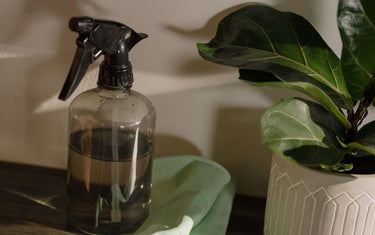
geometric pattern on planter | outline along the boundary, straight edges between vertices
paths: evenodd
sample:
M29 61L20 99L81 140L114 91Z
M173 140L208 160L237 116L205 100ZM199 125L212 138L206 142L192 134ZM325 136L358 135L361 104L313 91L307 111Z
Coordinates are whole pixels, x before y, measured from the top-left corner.
M264 235L310 235L329 235L344 235L348 234L355 235L360 235L375 234L375 199L365 192L354 198L348 193L344 191L332 196L325 187L321 187L313 191L310 190L304 181L292 182L288 174L281 171L275 163L271 169L268 190L266 212L264 230Z

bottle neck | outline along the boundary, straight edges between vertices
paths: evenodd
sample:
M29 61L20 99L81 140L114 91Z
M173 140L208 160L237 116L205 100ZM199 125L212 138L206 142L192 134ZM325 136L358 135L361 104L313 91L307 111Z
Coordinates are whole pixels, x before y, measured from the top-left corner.
M101 87L112 90L117 90L130 89L132 86L134 79L133 80L132 67L130 62L129 62L125 65L121 67L122 68L118 67L109 66L103 61L100 66L98 81L98 86Z
M129 96L131 92L131 89L117 89L119 90L107 89L107 88L102 86L98 86L95 90L98 96L105 98L113 99L116 98L125 98Z
M116 90L121 89L130 89L132 85L133 81L132 66L129 60L128 55L128 50L126 45L125 40L121 40L117 46L117 51L113 54L106 54L104 59L100 66L98 82L98 85L104 87L108 89Z

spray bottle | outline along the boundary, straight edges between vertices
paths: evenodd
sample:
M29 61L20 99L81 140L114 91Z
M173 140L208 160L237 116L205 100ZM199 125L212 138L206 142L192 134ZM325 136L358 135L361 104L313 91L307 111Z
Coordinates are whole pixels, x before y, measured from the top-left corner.
M82 79L90 64L104 54L104 59L100 66L97 88L89 90L78 95L72 102L69 109L69 145L67 183L67 221L81 231L97 234L115 234L131 232L135 231L148 216L150 203L151 176L153 149L153 138L155 119L155 111L151 103L146 97L131 89L133 81L132 67L128 57L128 53L136 43L147 37L145 34L137 33L126 25L117 22L93 19L88 17L72 17L69 23L70 29L80 34L76 40L77 48L67 79L59 96L60 100L65 100L71 95Z

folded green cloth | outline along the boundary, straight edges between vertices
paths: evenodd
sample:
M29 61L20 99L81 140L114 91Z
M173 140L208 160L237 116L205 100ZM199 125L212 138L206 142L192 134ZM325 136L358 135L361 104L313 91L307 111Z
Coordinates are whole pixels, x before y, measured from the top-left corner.
M150 235L148 234L163 235L216 235L225 234L228 223L234 195L235 191L235 186L229 173L220 165L210 160L201 157L193 156L173 156L173 157L154 159L153 172L150 216L135 234Z

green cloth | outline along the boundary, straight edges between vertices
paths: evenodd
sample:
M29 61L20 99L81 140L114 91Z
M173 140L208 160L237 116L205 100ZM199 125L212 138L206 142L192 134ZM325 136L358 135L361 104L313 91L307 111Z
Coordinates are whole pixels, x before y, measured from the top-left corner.
M149 234L162 235L216 235L225 234L228 222L235 190L235 186L229 173L220 165L210 160L201 157L193 156L174 156L154 160L152 186L150 215L143 225L139 228L136 234L149 235Z

